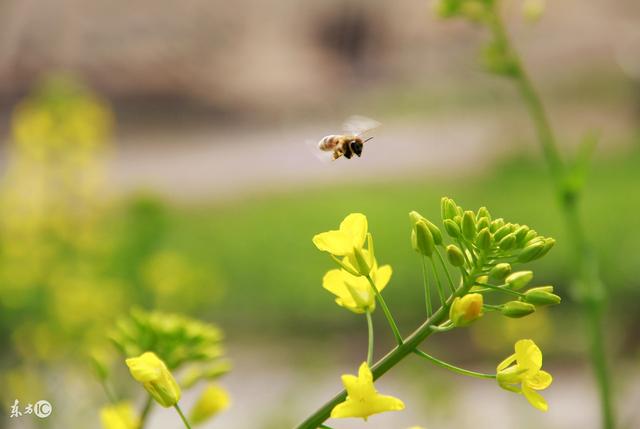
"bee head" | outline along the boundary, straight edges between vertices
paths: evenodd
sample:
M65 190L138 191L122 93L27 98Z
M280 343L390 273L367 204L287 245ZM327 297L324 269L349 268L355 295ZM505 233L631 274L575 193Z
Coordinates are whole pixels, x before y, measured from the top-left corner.
M363 142L359 140L352 140L349 144L350 148L353 153L359 157L361 156L363 147Z

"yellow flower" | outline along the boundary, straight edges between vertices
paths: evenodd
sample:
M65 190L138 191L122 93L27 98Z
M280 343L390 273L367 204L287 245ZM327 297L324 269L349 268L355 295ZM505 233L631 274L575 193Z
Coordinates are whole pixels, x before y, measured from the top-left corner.
M177 404L181 396L181 390L173 376L164 363L160 358L152 352L146 352L138 357L126 359L126 363L129 368L131 374L135 380L143 384L143 386L154 399L163 407L171 407Z
M229 407L230 403L230 398L226 391L221 387L214 384L210 384L205 389L191 411L190 420L193 425L198 424L203 422Z
M342 376L342 381L347 392L347 396L345 401L335 406L331 413L331 418L344 418L353 417L366 419L371 415L388 411L398 411L404 409L404 403L400 400L391 396L380 395L374 388L372 374L367 363L363 362L360 366L358 376L347 374Z
M450 318L454 325L458 327L463 327L468 325L475 320L483 315L483 296L478 293L473 293L463 296L462 298L456 297L453 302L450 309Z
M368 227L367 219L365 215L358 213L350 213L341 223L339 229L321 233L314 236L312 241L319 250L324 251L336 256L343 256L352 255L355 249L361 249L364 245L366 239Z
M544 398L535 391L546 389L552 382L552 377L548 372L541 370L542 364L542 352L532 340L527 339L517 341L515 345L515 353L507 358L498 365L497 370L497 380L500 386L507 390L523 394L532 406L542 411L547 411L548 405Z
M121 402L116 404L104 407L102 409L100 413L100 417L103 429L137 429L140 423L140 419L137 416L131 403L127 402Z
M335 302L339 305L355 313L361 314L367 311L373 311L375 308L375 294L369 282L365 277L353 275L342 269L333 269L326 273L323 279L323 287L336 296ZM385 265L379 268L376 265L371 271L370 276L376 286L378 291L382 291L388 283L392 274L392 270L389 265Z

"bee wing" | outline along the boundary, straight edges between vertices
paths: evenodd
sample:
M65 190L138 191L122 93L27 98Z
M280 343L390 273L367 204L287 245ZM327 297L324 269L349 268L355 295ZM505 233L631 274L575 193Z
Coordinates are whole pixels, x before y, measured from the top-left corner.
M343 125L344 130L348 133L359 136L367 132L380 126L381 123L373 119L362 116L357 115L353 115L346 119Z
M333 152L329 151L323 151L318 148L319 142L310 139L306 139L304 143L308 151L317 159L321 162L325 163L329 163L333 161Z

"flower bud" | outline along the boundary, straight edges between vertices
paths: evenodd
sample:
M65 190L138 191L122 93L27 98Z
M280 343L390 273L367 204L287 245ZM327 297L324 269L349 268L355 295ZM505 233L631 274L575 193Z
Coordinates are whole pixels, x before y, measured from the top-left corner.
M456 222L451 219L446 219L443 223L446 231L449 236L453 238L458 238L461 236L461 232L460 228Z
M452 199L445 197L441 198L441 212L442 220L453 219L458 213L457 205L455 203Z
M520 289L527 285L531 281L533 277L533 271L519 271L509 275L505 280L505 282L508 286L513 289Z
M523 243L527 244L530 241L538 236L537 232L535 230L531 229L526 233L526 234L523 240Z
M495 241L499 241L507 235L512 232L513 228L513 224L506 224L496 230L494 234Z
M168 369L163 361L153 352L146 352L138 357L126 359L126 363L132 376L136 381L140 382L150 395L163 407L171 407L177 404L181 396L181 390L170 371Z
M431 257L435 248L434 239L427 225L424 221L418 221L414 226L411 237L412 242L412 246L414 250L426 256Z
M477 217L480 218L487 218L488 221L491 222L491 216L489 210L485 207L483 206L478 209Z
M555 305L561 303L561 297L553 293L553 286L544 286L540 287L532 288L525 292L524 301L528 303L540 306L549 305Z
M489 218L485 217L479 217L477 222L476 225L477 230L479 231L485 228L489 229L490 227L490 222Z
M484 227L478 234L476 238L476 243L479 248L486 251L490 249L492 244L492 236L488 228Z
M463 296L462 298L456 297L452 303L449 316L454 326L459 327L463 327L468 325L475 320L482 316L483 312L483 296L478 293L473 293Z
M489 275L492 278L500 281L505 279L511 272L511 265L508 263L498 263L490 270Z
M503 250L509 250L513 248L515 246L516 242L516 237L514 233L510 233L505 236L498 242L498 246Z
M229 407L230 403L229 395L227 393L224 389L214 384L211 384L206 387L197 401L191 410L190 415L190 420L193 425L197 425L209 419Z
M515 230L514 233L516 237L516 241L518 245L522 245L523 244L527 242L525 241L524 241L526 234L529 232L530 228L526 225L522 225Z
M363 249L358 247L354 247L354 251L353 255L354 257L355 267L358 273L363 276L368 276L371 271L372 266L368 260L367 256L364 254Z
M536 311L536 309L534 305L520 301L510 301L501 306L501 313L505 316L512 318L520 318L528 315Z
M543 248L537 258L541 258L547 254L555 244L555 240L552 238L545 238L544 240L544 244L545 244Z
M542 251L546 243L538 241L524 248L517 258L518 262L528 262L538 258Z
M497 232L497 231L505 225L504 220L501 218L499 218L492 221L490 227L490 231L493 233Z
M464 256L461 250L457 246L453 245L448 245L446 249L446 254L449 262L454 266L459 267L463 265L465 261Z
M464 237L472 242L474 240L477 232L476 225L475 214L471 211L465 211L462 220L462 232Z
M424 222L427 226L433 237L434 244L438 245L442 244L442 234L440 230L437 226L421 215L417 211L413 211L409 213L409 216L413 226L420 221Z

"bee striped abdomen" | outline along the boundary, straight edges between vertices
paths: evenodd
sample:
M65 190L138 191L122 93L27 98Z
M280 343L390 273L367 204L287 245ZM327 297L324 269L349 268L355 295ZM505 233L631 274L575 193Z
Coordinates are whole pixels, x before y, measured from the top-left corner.
M319 149L323 151L333 151L337 145L338 145L341 140L341 136L337 135L330 135L323 137L320 141L318 145Z

